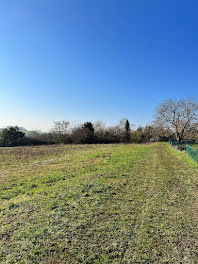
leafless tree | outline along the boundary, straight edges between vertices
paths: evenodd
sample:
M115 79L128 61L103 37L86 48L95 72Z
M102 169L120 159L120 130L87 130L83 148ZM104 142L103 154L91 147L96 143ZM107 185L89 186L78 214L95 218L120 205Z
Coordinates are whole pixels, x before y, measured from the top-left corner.
M101 121L96 121L94 124L94 129L97 141L97 143L102 143L100 142L104 143L105 142L106 132L106 125Z
M155 119L155 123L159 126L163 127L166 130L171 130L175 135L177 142L181 141L183 139L185 132L189 130L197 124L198 120L198 102L196 102L194 98L189 98L191 99L184 99L176 100L170 99L160 104L156 111Z
M54 133L58 135L64 135L68 133L68 127L70 123L69 121L64 121L65 120L61 121L56 121L54 122L54 126L51 131L53 133Z
M70 122L68 121L64 121L65 120L61 121L58 121L54 122L54 127L52 129L50 134L52 135L53 140L57 143L69 143L70 141L69 130L69 126Z

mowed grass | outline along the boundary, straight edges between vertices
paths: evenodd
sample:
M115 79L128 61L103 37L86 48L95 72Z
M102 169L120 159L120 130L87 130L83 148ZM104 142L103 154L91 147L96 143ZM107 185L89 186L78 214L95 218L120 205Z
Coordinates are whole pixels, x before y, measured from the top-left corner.
M65 146L50 146L15 148L0 148L0 263L37 263L41 264L58 263L154 263L198 263L198 165L185 154L174 150L166 144L159 143L144 145L87 145Z

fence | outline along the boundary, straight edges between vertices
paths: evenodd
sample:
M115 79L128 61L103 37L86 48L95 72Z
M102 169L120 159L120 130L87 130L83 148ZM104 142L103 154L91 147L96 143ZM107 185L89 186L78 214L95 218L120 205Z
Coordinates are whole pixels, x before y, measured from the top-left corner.
M178 142L170 141L169 142L171 145L172 146L181 151L187 150L186 149L186 144L182 142Z
M198 149L192 147L188 144L183 142L176 142L170 141L169 143L174 147L181 151L184 151L185 150L189 156L197 162L198 162ZM191 145L193 145L192 143Z
M198 149L195 149L188 145L186 145L186 151L190 157L196 161L197 163L198 161Z

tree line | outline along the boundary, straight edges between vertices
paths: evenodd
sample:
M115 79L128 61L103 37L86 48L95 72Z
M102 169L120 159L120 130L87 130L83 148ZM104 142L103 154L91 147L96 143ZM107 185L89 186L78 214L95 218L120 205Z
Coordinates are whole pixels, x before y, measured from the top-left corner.
M95 122L87 122L72 127L69 121L60 121L54 122L54 125L50 132L46 133L40 133L36 131L32 131L27 135L17 127L12 127L3 129L0 134L0 145L5 147L10 146L33 145L50 144L98 144L121 143L145 143L157 141L165 141L172 140L176 141L187 140L198 140L198 103L193 99L186 99L176 100L170 99L160 104L156 110L154 120L151 125L148 125L144 127L140 126L136 129L132 128L128 119L122 119L117 125L108 127L101 121Z

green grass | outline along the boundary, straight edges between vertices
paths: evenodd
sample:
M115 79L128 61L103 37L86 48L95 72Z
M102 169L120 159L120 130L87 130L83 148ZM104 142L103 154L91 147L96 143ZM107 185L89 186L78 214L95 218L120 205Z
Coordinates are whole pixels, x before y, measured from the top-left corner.
M87 145L65 146L51 146L16 148L0 148L0 263L16 263L23 264L36 263L42 264L57 263L84 263L88 264L97 263L176 263L189 264L198 263L198 165L187 155L174 150L166 144L150 144L146 145Z
M191 147L194 148L198 149L198 144L192 144Z

